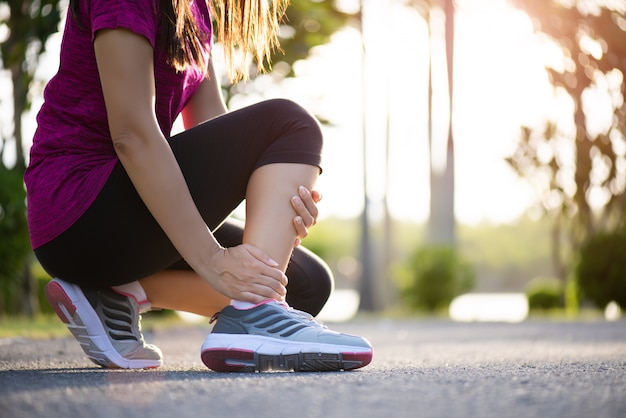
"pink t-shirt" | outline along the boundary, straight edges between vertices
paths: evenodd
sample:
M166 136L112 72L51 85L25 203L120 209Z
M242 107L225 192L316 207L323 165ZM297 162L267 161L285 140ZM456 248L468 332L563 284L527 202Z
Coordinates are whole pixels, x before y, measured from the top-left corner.
M68 15L63 35L58 72L49 82L44 91L44 103L37 116L38 126L34 136L29 165L25 175L28 201L28 219L32 247L37 248L58 236L80 218L95 199L107 180L118 159L112 144L93 45L95 34L98 30L123 27L147 38L153 47L156 85L156 116L161 130L166 138L170 136L173 123L204 77L197 69L177 73L166 61L165 55L158 46L160 19L158 0L79 0L79 24ZM200 27L207 35L207 52L211 41L211 20L206 0L196 0L191 6Z

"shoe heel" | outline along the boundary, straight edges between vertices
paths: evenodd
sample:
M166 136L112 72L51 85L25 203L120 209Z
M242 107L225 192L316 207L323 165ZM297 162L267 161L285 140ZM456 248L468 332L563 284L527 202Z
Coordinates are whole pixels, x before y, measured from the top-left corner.
M59 283L52 281L45 286L45 294L48 301L55 312L58 316L65 324L69 324L73 322L73 317L76 311L76 307L72 302L71 298L67 294Z

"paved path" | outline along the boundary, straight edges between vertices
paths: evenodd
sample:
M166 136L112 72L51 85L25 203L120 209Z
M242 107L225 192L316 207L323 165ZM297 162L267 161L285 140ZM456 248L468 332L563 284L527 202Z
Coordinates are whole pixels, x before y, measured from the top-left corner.
M214 373L204 367L199 358L199 348L207 331L199 326L158 331L146 337L161 347L166 357L164 368L148 371L108 371L93 367L73 340L66 338L44 341L20 340L0 340L0 417L176 417L382 417L626 417L626 322L562 323L529 321L519 324L461 324L442 321L406 320L357 320L331 327L369 337L375 348L374 362L366 368L348 373L272 373L239 375Z

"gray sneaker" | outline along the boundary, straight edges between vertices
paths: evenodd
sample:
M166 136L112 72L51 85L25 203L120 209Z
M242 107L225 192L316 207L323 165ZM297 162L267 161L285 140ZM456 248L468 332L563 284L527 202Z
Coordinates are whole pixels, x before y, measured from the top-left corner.
M226 307L213 318L217 321L212 331L207 337L202 345L201 356L203 363L210 369L220 372L258 372L275 370L286 371L330 371L351 370L363 367L372 361L372 345L365 339L357 336L335 332L320 324L311 316L303 312L291 308L284 303L271 301L247 310L239 310L231 306Z
M46 297L57 314L76 338L91 361L103 367L112 368L155 368L162 365L162 353L158 347L145 343L140 327L140 307L134 299L117 293L109 289L95 290L81 288L57 278L48 283L45 289Z

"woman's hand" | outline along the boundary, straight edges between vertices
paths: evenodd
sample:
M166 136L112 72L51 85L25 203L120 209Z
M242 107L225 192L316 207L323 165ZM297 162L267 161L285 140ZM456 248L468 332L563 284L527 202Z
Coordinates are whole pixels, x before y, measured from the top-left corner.
M270 258L265 252L256 247L249 244L242 244L235 247L221 249L215 253L211 262L213 273L208 281L219 292L232 299L254 303L259 303L267 299L284 300L286 294L287 276L277 268L278 263Z
M298 246L305 237L308 236L308 228L309 228L316 224L319 212L316 204L321 200L322 196L317 190L309 191L305 186L300 186L298 192L298 196L294 196L291 200L292 206L298 215L292 220L297 233L297 237L294 246Z

